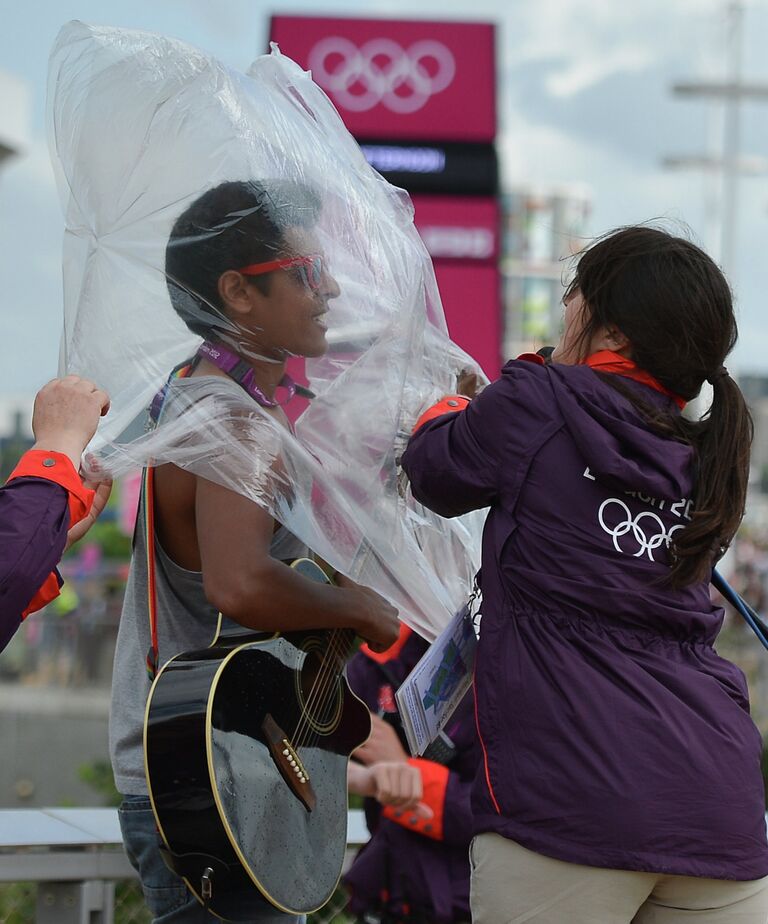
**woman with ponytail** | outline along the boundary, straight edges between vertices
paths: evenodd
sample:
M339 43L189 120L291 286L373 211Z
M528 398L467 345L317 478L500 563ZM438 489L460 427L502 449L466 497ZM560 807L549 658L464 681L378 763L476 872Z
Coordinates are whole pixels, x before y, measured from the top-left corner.
M712 569L733 538L744 511L752 425L742 394L723 363L738 338L731 293L721 271L699 247L663 231L641 225L612 232L583 252L565 296L564 331L549 363L528 353L504 367L501 378L471 400L454 394L423 415L402 460L417 500L446 517L489 506L482 561L483 616L475 682L477 721L485 758L473 789L472 910L474 924L678 924L764 924L768 919L768 866L760 736L750 717L746 680L713 647L724 613L709 600ZM681 413L708 380L712 387L712 405L700 420Z

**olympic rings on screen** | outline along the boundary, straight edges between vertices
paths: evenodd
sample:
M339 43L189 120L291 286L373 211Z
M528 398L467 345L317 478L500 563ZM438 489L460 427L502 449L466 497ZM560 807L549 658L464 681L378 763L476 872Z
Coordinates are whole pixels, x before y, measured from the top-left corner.
M365 112L381 104L391 111L400 114L409 114L419 111L432 96L445 90L453 81L456 71L455 59L449 48L434 39L417 41L406 50L396 41L386 38L372 39L359 48L350 40L339 36L330 36L318 42L309 54L308 63L314 80L332 95L340 106L354 112ZM431 75L425 64L430 59L437 67Z
M598 512L598 520L603 530L611 536L616 550L621 553L628 554L627 550L618 541L631 533L631 538L638 546L632 557L640 557L647 553L649 560L655 561L653 552L663 546L669 547L673 534L683 528L685 524L677 524L667 530L661 518L653 511L641 511L634 517L627 504L617 498L607 498L601 505ZM604 515L609 505L618 505L625 517L613 526L607 524Z

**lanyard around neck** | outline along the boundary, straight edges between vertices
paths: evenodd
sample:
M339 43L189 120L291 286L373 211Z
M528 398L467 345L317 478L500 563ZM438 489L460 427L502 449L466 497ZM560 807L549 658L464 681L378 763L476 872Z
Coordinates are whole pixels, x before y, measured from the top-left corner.
M268 398L255 381L253 369L235 353L217 343L204 341L193 358L177 366L171 373L162 389L154 397L149 410L151 420L156 424L159 419L170 384L175 379L189 377L204 357L240 385L261 407L272 408L286 404L296 395L309 399L315 398L315 394L309 389L297 384L286 372L277 386L287 389L287 396L282 402Z
M287 394L285 400L280 402L270 398L266 395L256 382L253 368L238 355L221 344L205 340L199 347L194 362L199 362L200 359L205 358L235 381L261 406L267 408L273 408L289 402L297 392L297 385L287 373L283 375L277 387L286 388Z

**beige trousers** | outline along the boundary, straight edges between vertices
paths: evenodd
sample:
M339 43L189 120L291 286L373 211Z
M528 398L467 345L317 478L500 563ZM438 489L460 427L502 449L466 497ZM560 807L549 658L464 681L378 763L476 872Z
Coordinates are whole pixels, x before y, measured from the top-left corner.
M608 869L564 862L530 851L513 841L491 833L476 836L470 847L472 924L639 924L766 924L768 920L768 878L742 882Z

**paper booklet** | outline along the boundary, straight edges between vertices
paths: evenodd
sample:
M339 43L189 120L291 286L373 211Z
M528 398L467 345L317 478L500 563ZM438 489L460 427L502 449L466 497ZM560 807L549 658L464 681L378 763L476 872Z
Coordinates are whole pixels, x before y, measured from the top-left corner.
M395 693L401 719L412 755L420 756L440 733L472 683L477 645L477 638L472 610L476 598L474 594L465 607L457 614L429 648Z

